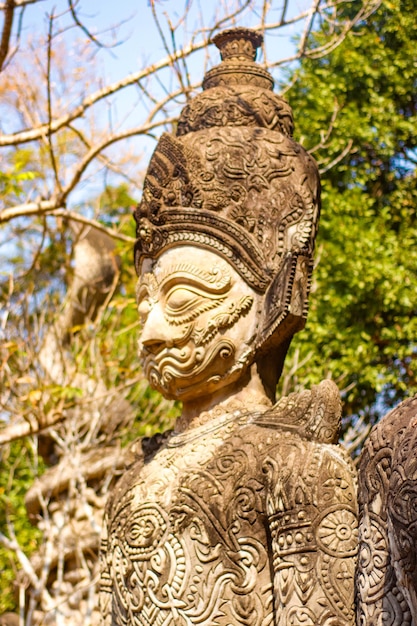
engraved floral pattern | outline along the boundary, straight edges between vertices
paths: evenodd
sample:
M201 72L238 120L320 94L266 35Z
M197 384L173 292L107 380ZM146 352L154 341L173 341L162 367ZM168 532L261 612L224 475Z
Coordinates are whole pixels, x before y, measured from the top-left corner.
M139 471L133 466L130 475L121 480L108 523L110 552L109 568L102 576L102 607L111 606L112 626L144 626L148 624L219 626L262 626L276 624L301 624L353 626L353 574L355 559L351 551L356 525L354 511L334 503L341 499L346 505L351 496L350 464L335 446L329 455L324 446L303 440L297 434L262 425L262 416L238 413L219 422L214 431L209 424L175 443L176 435ZM333 481L325 480L328 472L345 475L345 486L340 494ZM315 537L332 548L315 547ZM297 406L299 411L308 410L308 402ZM337 557L330 554L337 548Z
M356 552L357 548L358 536L356 525L356 516L353 511L346 509L340 508L326 515L322 520L319 526L317 535L324 549L334 554L350 554Z

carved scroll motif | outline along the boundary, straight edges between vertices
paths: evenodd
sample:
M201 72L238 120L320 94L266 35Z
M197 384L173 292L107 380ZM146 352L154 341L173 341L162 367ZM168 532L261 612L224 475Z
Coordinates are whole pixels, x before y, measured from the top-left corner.
M287 399L276 407L275 425L272 410L269 414L269 425L262 423L262 416L222 414L204 426L168 438L166 444L144 465L134 466L121 481L108 508L109 543L105 545L107 558L102 581L102 604L112 616L111 626L151 624L263 626L270 625L353 626L353 576L357 541L354 474L350 463L336 446L311 442L279 425ZM289 401L294 419L311 433L311 424L319 419L313 409L332 399L326 382L316 395L306 392L303 403L297 403L295 396Z
M336 386L328 380L310 391L292 395L272 406L276 384L292 335L303 326L306 316L315 236L320 205L320 187L316 162L291 138L293 124L290 105L271 92L273 81L268 72L253 61L262 38L258 33L240 28L218 34L214 40L221 50L222 63L208 72L202 84L205 91L190 102L181 114L176 135L164 134L158 143L146 175L142 200L136 211L137 233L135 264L140 279L137 296L142 325L139 354L147 377L165 396L183 401L183 412L171 434L123 477L109 501L107 531L103 545L102 608L109 626L354 626L353 581L357 542L355 472L336 442L340 419L340 402Z
M417 397L404 402L386 416L372 431L364 447L359 470L360 537L357 585L358 625L363 626L378 626L384 623L402 626L415 626L417 622L417 577L416 556L417 534L417 430L416 426Z

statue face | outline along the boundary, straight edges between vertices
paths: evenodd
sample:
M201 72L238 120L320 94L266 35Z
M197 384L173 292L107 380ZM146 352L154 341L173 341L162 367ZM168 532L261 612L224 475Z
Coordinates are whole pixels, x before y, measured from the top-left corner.
M137 290L138 309L142 322L142 332L139 344L139 353L145 374L152 387L160 391L165 397L187 401L197 397L202 398L239 379L249 364L249 356L257 331L259 297L226 261L214 253L190 246L180 246L166 251L155 261L149 260L144 263Z

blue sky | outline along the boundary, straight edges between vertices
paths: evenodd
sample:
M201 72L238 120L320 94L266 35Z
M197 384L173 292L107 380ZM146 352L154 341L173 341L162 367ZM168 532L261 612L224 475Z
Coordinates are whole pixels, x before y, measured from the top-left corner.
M155 24L149 0L121 0L117 2L105 0L74 0L79 20L102 42L108 44L116 40L121 42L117 47L100 49L93 46L99 60L97 81L84 95L96 91L99 85L107 85L119 80L151 63L156 62L167 55ZM26 6L23 18L22 49L26 38L35 35L46 35L48 31L48 16L53 12L60 16L54 27L65 29L64 36L67 41L86 38L82 30L73 27L74 21L69 13L67 0L39 0L36 4ZM212 26L214 12L225 2L237 4L239 0L155 0L158 14L168 37L164 13L174 22L180 18L186 5L192 4L184 32L178 31L178 38L190 36L203 20L205 25ZM112 122L120 128L136 126L146 115L141 103L139 89L131 86L110 98ZM275 61L290 55L294 48L291 41L301 27L295 26L266 37L268 58ZM155 145L154 140L142 135L116 145L111 149L125 151L135 144L135 153L143 155L141 163L146 164ZM76 202L88 195L96 194L95 183L98 179L95 175L93 169L89 169L85 178L71 197L71 202ZM204 56L201 52L190 60L189 66L195 82L199 82L204 76ZM236 21L235 25L253 26L259 23L259 14L247 11ZM289 0L288 15L295 14L309 6L311 0ZM270 20L276 21L280 15L283 0L272 0ZM109 123L107 104L102 104L99 109L103 128ZM209 66L217 64L220 60L218 51L212 46ZM154 84L153 92L157 100L163 96L163 85ZM169 89L173 74L167 71L162 77ZM77 103L74 99L70 102L67 95L69 111ZM46 64L46 49L40 49L40 54ZM77 65L77 51L70 61ZM140 187L140 178L135 174L134 179L138 181L138 194ZM156 134L163 132L161 127ZM183 41L178 41L179 47Z
M106 0L78 0L77 12L83 23L94 33L104 31L100 38L103 41L108 42L112 40L113 33L110 29L119 23L117 38L122 40L122 44L110 50L103 50L102 56L109 76L113 81L139 68L145 59L151 62L160 59L165 53L153 19L149 0L121 0L117 2ZM46 15L53 10L57 13L67 11L68 5L66 0L43 0L39 3L27 6L24 18L24 30L26 34L40 29L45 30L47 23ZM292 52L291 37L297 34L297 27L290 27L284 31L267 38L268 55L273 60L288 56ZM192 32L201 22L200 14L202 13L205 24L209 25L214 13L221 3L217 0L193 0L186 30ZM162 23L165 23L164 12L174 21L181 16L184 8L191 0L160 0L156 4ZM252 26L259 22L259 15L246 11L238 21L238 25ZM288 14L295 14L309 6L309 0L290 0ZM276 19L280 12L282 1L272 0L271 19ZM69 16L62 16L61 23L69 22Z
M147 65L167 56L153 18L149 0L121 0L117 2L106 0L74 0L77 14L82 23L104 43L110 43L116 40L123 43L108 49L96 49L99 60L100 77L101 84L108 84L121 79ZM222 4L239 4L237 0L155 0L155 6L170 44L164 13L175 23L182 16L185 6L192 5L185 28L185 37L193 33L203 20L205 25L212 26L213 16ZM74 23L69 13L67 0L40 0L36 3L27 6L24 13L22 39L36 33L48 33L48 16L53 10L55 14L61 14L56 27L66 28ZM290 41L301 27L297 25L267 36L266 46L269 59L275 61L293 54L294 47ZM129 87L112 98L114 120L123 118L126 112L134 110L134 116L140 112L135 109L138 99L138 91ZM196 54L190 61L189 65L193 80L197 82L203 78L204 68L204 54ZM259 23L259 15L254 11L246 11L238 18L236 25L253 26ZM310 5L311 0L289 0L288 16L296 14ZM283 0L272 0L269 19L275 21L280 17ZM73 28L65 32L65 40L86 37L81 30ZM215 47L211 46L209 66L219 63L219 54ZM178 38L184 35L179 28ZM159 92L155 90L156 98L160 97ZM91 92L98 88L91 85Z

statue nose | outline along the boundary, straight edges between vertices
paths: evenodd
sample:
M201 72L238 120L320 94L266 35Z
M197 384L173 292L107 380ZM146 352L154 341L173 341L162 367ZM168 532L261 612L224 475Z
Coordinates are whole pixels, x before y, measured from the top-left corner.
M172 344L173 338L173 330L164 317L163 312L159 303L155 303L151 308L143 324L140 339L140 343L144 346L149 348L156 345L167 344Z

